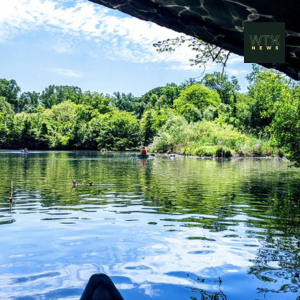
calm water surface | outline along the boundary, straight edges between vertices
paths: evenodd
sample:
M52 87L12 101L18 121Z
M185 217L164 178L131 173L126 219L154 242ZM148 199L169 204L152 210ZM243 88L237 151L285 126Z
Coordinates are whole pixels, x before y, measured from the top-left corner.
M0 151L0 299L78 299L91 275L98 272L104 272L112 278L126 300L163 299L179 300L226 299L296 299L300 292L300 170L288 167L288 162L262 159L244 159L228 161L155 157L146 161L138 159L131 154L103 154L96 152L31 152L26 155L11 151ZM13 181L13 191L14 205L10 206L11 181ZM76 187L72 187L73 180L80 184ZM93 180L93 187L87 184Z

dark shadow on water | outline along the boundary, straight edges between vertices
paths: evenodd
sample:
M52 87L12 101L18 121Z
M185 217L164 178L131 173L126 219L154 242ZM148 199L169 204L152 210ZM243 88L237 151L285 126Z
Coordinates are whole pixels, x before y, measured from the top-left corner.
M12 279L12 284L22 284L24 283L34 281L43 278L59 276L61 274L58 272L50 272L48 273L42 274L30 276L24 277L20 277Z
M48 293L40 294L34 294L30 296L21 296L9 298L12 300L27 300L46 299L62 299L67 298L71 296L75 296L79 298L82 291L81 289L75 288L62 288L64 289L59 289L47 292Z
M289 237L281 238L268 236L259 249L256 254L256 258L252 261L254 265L250 267L249 274L253 274L261 281L267 283L274 283L269 287L258 287L258 291L261 293L279 293L283 294L288 293L292 293L299 294L300 290L300 241L294 237Z

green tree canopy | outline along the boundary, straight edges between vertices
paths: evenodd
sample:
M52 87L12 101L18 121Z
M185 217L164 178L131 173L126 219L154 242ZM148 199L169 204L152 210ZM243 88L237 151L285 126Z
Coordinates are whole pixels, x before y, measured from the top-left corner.
M253 65L253 70L247 77L250 84L248 88L248 96L253 99L253 103L251 107L251 126L256 133L267 133L277 111L278 105L283 101L288 89L290 89L289 82L282 74L277 71L269 70Z
M112 150L131 150L137 147L141 140L139 124L136 118L131 114L127 112L123 111L113 111L113 112L105 114L98 123L99 129L99 135L96 139L99 149L104 148Z
M225 104L232 105L234 102L234 97L236 93L240 90L240 87L237 80L234 76L229 80L227 75L225 74L222 75L220 72L213 72L215 73L205 75L201 82L202 83L207 87L211 89L216 91L219 95L221 99L221 101Z
M196 84L187 87L186 89L182 91L179 98L174 101L174 105L179 114L183 115L189 121L198 121L201 119L203 111L209 106L213 106L217 107L221 102L221 100L217 92L211 90L204 87L200 84Z
M19 99L20 107L20 111L23 111L31 113L31 112L35 112L37 111L36 108L38 107L39 103L39 93L33 92L25 92L21 94Z
M5 97L7 102L11 104L12 105L15 112L16 112L20 111L19 106L19 102L18 95L21 90L21 89L18 85L15 80L0 79L0 97Z
M42 105L46 108L50 108L54 105L56 105L66 100L69 100L77 104L81 103L82 96L82 92L80 88L79 87L69 86L61 86L51 85L45 89L40 96L40 100Z
M277 106L277 110L272 123L274 135L279 146L286 148L289 152L291 156L298 164L300 167L300 87L297 86L293 89L284 89L283 94L284 100Z

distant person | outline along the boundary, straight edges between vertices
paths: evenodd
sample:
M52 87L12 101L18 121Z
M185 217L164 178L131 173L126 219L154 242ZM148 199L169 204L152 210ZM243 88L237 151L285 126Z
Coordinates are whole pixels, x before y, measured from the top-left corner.
M141 148L141 150L140 154L142 155L146 155L147 153L147 152L144 146Z

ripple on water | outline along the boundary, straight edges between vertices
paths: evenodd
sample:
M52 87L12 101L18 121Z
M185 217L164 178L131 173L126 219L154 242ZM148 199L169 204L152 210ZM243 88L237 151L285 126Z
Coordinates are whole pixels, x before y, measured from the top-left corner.
M147 266L142 265L138 265L136 266L129 266L125 267L125 269L132 270L151 270L151 268Z
M295 172L275 162L225 161L181 159L172 161L158 158L144 164L130 157L111 154L106 156L99 153L73 152L41 152L31 156L11 159L8 152L3 157L0 150L0 184L0 217L1 239L0 276L0 299L78 299L91 274L102 272L109 274L127 299L170 299L174 300L193 299L226 299L243 299L245 293L251 299L261 299L264 294L271 299L296 299L300 277L295 273L299 266L299 213L297 206L299 201L299 182L294 180ZM10 193L11 180L14 181L14 197L16 201L11 210L6 200ZM71 184L74 177L81 185L74 189ZM90 181L94 182L92 187L86 184Z
M12 278L11 280L11 284L23 284L29 282L35 281L43 278L54 277L59 276L61 274L58 272L47 272L45 273L44 273L33 275L22 277L23 276L16 278Z
M43 218L40 220L45 221L53 221L68 220L77 220L80 218L78 217L73 217L67 218L55 217L57 218L53 217L51 218Z
M15 222L16 222L16 220L12 218L0 218L0 225L11 224Z
M206 255L215 253L215 251L209 250L200 250L196 251L189 251L188 254L195 254Z
M211 238L205 237L200 237L195 236L191 237L187 237L187 239L191 240L195 240L210 241L214 241L215 243L216 240Z

